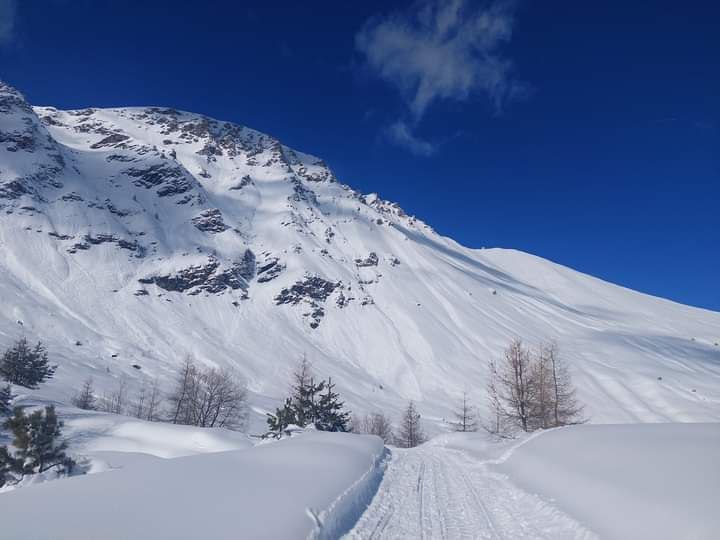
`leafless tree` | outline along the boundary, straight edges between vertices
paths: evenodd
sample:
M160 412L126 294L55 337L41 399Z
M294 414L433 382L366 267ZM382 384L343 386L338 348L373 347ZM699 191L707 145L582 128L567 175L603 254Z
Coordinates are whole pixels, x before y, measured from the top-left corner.
M540 346L534 354L522 344L521 340L514 340L507 349L500 364L491 361L488 391L491 419L485 429L499 435L506 435L516 428L528 431L584 422L583 409L576 397L576 393L567 367L560 357L555 343Z
M352 425L353 432L358 433L375 435L381 437L386 445L393 443L393 430L390 419L386 415L381 412L374 412L360 417L353 418Z
M552 417L554 425L558 426L576 424L585 422L584 411L584 407L578 402L575 389L567 366L559 354L558 348L555 343L552 343L545 348L545 353L549 366L552 397Z
M151 383L144 416L147 421L154 421L158 420L160 410L162 403L162 396L157 379L153 379Z
M93 381L92 377L88 377L84 382L81 389L71 400L72 404L81 409L86 410L96 410L96 399L94 394Z
M199 384L199 372L191 357L187 357L179 374L176 381L176 387L169 397L169 401L172 407L170 417L172 423L177 424L192 424L192 404L197 397L197 393Z
M531 422L531 415L537 392L537 385L533 378L532 367L532 360L530 352L519 339L514 339L504 353L504 360L498 368L498 389L500 399L503 403L505 415L508 419L518 424L524 432L530 431L532 427Z
M127 382L124 378L119 381L116 390L110 393L104 392L99 402L98 408L102 411L121 415L125 413L127 405Z
M413 401L410 401L402 416L400 427L396 438L396 442L398 446L406 448L411 448L419 445L426 441L426 437L421 424L421 416L417 410Z
M200 369L191 360L187 359L178 377L175 390L168 396L172 406L171 419L173 423L206 427L225 427L229 429L242 429L247 418L247 390L237 375L227 370L221 370L214 368Z
M477 431L477 426L475 410L469 401L467 396L467 392L463 392L462 400L458 408L455 412L456 421L453 422L454 430L458 432L472 432Z

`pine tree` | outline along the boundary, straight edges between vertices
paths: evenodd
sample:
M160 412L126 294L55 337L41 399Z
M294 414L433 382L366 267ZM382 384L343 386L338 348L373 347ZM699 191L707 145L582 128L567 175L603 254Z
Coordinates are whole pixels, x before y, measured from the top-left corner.
M0 360L0 376L11 383L31 389L36 389L40 384L53 377L57 366L49 365L47 350L41 342L37 343L34 348L30 347L26 338L22 338L5 352Z
M350 413L344 410L344 403L339 400L339 394L333 391L335 386L329 377L327 383L322 382L325 388L325 393L320 395L317 410L317 416L315 420L315 424L316 428L322 431L345 432L348 430L348 425L350 418Z
M418 412L413 401L410 401L403 415L397 439L398 445L405 448L411 448L419 445L425 442L426 438L420 422L421 415Z
M462 401L457 411L455 412L456 420L453 424L454 426L454 430L458 432L472 432L477 431L477 424L472 406L467 397L467 392L463 393Z
M275 415L268 413L267 416L267 422L269 429L269 434L276 437L280 437L285 430L291 425L297 425L297 419L291 399L287 398L283 407L276 409Z
M94 394L93 381L92 377L88 377L84 382L82 388L78 394L71 399L72 404L81 409L86 410L96 410L96 399Z
M12 431L14 438L11 445L15 448L15 454L11 456L7 448L3 454L5 458L10 458L7 464L11 472L21 478L25 475L44 472L56 466L59 473L70 473L75 465L74 461L66 455L67 444L61 437L61 431L63 424L57 417L54 406L48 406L43 410L36 410L28 416L21 407L15 407L13 416L4 422L4 427Z
M12 393L12 388L10 384L8 384L5 386L0 388L0 416L8 416L12 413L12 408L11 403L15 396Z

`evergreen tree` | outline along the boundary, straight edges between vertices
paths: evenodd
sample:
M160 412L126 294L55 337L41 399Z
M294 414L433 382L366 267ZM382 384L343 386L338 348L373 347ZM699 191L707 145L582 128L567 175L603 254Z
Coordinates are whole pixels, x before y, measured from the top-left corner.
M348 430L348 425L350 418L350 413L344 410L344 403L339 400L339 394L333 391L335 386L329 377L327 383L323 383L326 389L325 393L320 395L317 410L317 415L315 423L317 429L324 431L344 432Z
M26 338L22 338L5 352L0 360L0 376L11 383L31 389L35 389L42 383L52 378L58 366L49 365L47 350L40 341L31 349Z
M403 415L399 432L397 438L398 447L411 448L419 445L425 442L426 438L420 422L421 415L418 412L413 401L410 401Z
M273 436L278 437L291 425L297 425L297 419L291 399L287 398L283 407L276 409L275 415L268 413L267 416L267 422L270 432Z
M84 381L83 386L79 393L71 399L72 404L81 409L86 410L96 410L96 399L94 394L93 381L91 376Z
M11 414L12 410L11 404L14 397L15 397L12 393L12 388L10 384L8 384L5 386L0 388L0 416L8 416Z
M12 445L15 449L14 456L5 448L0 459L4 459L9 471L21 478L25 475L44 472L56 466L59 473L70 473L76 463L66 455L67 444L61 437L61 431L63 424L57 417L54 406L47 406L44 411L36 410L28 416L21 407L15 407L13 416L4 422L4 427L10 429L14 437Z

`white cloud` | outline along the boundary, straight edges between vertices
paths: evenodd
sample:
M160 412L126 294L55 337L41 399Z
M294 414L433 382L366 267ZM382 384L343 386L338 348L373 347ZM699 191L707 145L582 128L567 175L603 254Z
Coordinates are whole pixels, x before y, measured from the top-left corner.
M433 154L437 151L437 146L414 135L406 122L399 120L388 127L386 131L386 136L393 142L399 146L406 148L414 154L422 156L429 156Z
M356 48L365 56L368 65L384 80L398 89L407 107L410 122L397 122L389 129L398 135L397 140L412 140L424 147L423 142L412 135L411 128L419 122L432 104L440 100L464 101L479 95L485 95L498 113L504 104L522 94L523 86L511 77L512 63L500 53L501 46L510 40L512 34L514 2L501 0L488 4L480 5L472 0L421 0L408 11L370 19L355 37Z
M15 22L16 8L16 0L0 0L0 45L4 45L8 43L12 40L13 36Z

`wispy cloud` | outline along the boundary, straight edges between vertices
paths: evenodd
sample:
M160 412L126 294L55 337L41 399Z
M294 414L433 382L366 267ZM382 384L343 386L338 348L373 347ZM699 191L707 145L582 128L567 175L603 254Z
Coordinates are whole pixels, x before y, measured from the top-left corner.
M524 86L512 78L512 63L502 55L500 49L512 37L514 2L501 0L481 5L471 0L421 0L405 12L399 12L369 20L355 37L356 49L363 54L369 67L399 91L407 108L408 120L395 123L389 130L397 135L396 141L413 141L421 144L416 148L427 148L428 142L419 140L411 133L433 102L443 100L464 101L483 94L489 100L496 112L500 112L506 103L524 93Z
M15 24L16 8L17 7L16 0L0 0L0 45L5 45L11 42L13 38Z
M422 156L429 156L434 154L438 149L438 145L429 141L424 140L413 134L412 130L408 124L402 120L398 120L386 129L385 134L389 140L397 145L405 148L414 154Z

